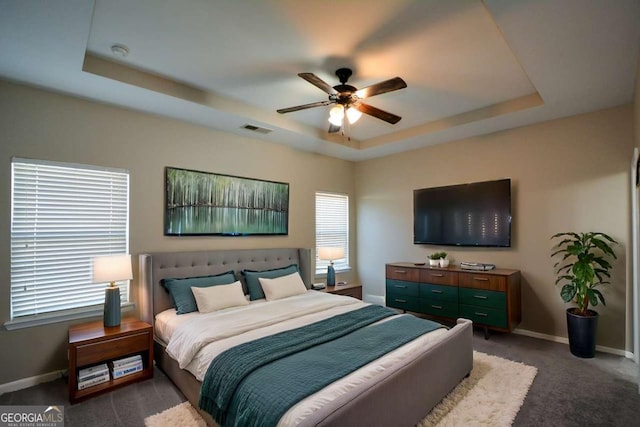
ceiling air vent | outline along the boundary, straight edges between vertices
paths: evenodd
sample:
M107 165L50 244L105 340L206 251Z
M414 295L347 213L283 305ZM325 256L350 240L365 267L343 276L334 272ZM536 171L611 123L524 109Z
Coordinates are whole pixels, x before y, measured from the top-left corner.
M244 129L255 132L265 134L272 132L272 129L265 128L254 125L248 124L246 124L241 127Z

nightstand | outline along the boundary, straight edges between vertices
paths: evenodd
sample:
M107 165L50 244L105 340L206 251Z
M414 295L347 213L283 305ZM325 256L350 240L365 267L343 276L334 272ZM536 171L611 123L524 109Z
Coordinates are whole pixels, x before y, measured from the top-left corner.
M353 284L349 283L345 285L328 286L324 289L320 290L322 292L341 295L350 296L362 300L362 284Z
M153 330L151 325L138 319L132 318L124 318L119 326L111 327L104 327L102 320L75 325L69 328L68 356L69 360L69 398L71 403L75 403L95 395L100 394L121 386L153 377ZM138 354L142 356L143 370L117 379L112 378L108 381L82 390L78 390L77 383L77 374L79 369Z

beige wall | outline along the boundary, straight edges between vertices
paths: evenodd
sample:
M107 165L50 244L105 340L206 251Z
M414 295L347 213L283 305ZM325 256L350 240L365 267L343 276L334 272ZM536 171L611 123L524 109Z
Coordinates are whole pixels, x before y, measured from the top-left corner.
M629 168L633 146L633 114L629 106L539 124L431 147L355 164L358 219L359 276L365 286L364 294L384 296L384 264L395 261L425 261L428 254L438 249L447 250L455 263L463 260L494 263L499 267L522 270L522 298L523 318L520 328L549 335L566 337L565 307L554 284L553 262L549 258L552 234L564 231L602 231L611 235L621 243L616 251L619 256L614 269L613 284L604 291L608 307L599 306L601 317L597 344L620 349L625 348L627 276L628 270L627 252L630 244ZM496 179L512 178L512 247L498 249L441 247L413 244L412 190L420 188Z
M177 121L59 95L0 81L0 171L2 185L0 189L0 271L0 324L10 318L10 163L13 156L125 168L130 171L130 250L132 254L153 251L286 247L313 247L315 243L315 205L314 194L316 190L334 191L349 194L353 205L354 184L352 163L200 127ZM264 237L163 237L163 182L165 165L290 183L290 227L288 236ZM66 346L68 322L11 331L0 331L0 384L61 369L66 366ZM355 244L355 217L351 225L351 248L353 273L340 278L355 281L357 251Z
M317 189L351 194L351 247L353 272L342 279L363 281L365 295L384 296L384 263L393 261L424 260L434 247L412 245L412 189L425 187L510 177L513 185L513 247L509 249L446 249L455 261L466 260L493 262L502 267L523 270L523 329L565 337L564 305L553 285L554 279L549 253L549 235L564 230L602 230L621 241L612 285L605 292L607 307L601 309L600 345L625 349L625 304L628 268L626 256L629 245L629 164L634 138L633 122L640 123L637 91L635 112L628 106L497 133L355 164L163 118L63 96L0 81L0 144L1 174L0 206L0 271L0 323L9 319L10 158L16 156L126 168L131 171L131 252L268 247L314 247L314 193ZM290 236L251 238L194 237L164 237L162 233L163 171L165 165L286 182L290 183ZM65 368L68 322L12 331L0 331L0 384ZM635 143L640 147L640 135L636 131Z

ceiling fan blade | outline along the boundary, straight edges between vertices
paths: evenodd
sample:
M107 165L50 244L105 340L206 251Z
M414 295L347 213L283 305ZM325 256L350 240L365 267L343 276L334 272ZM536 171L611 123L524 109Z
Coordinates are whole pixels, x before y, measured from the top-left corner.
M395 124L401 120L401 117L391 113L382 110L367 104L360 102L357 103L352 105L352 107L363 113L367 114L387 122L393 124Z
M323 101L306 104L287 108L279 109L276 111L281 114L297 111L316 107L329 105L333 103L333 101L332 101L326 100L328 101Z
M340 131L341 127L339 126L334 125L330 123L329 130L328 128L328 133L336 133Z
M298 76L304 79L315 86L319 88L325 92L330 95L337 94L337 91L331 86L313 73L299 73Z
M366 98L377 95L401 89L407 87L406 83L403 79L399 77L395 77L395 78L384 81L361 89L356 92L359 98Z

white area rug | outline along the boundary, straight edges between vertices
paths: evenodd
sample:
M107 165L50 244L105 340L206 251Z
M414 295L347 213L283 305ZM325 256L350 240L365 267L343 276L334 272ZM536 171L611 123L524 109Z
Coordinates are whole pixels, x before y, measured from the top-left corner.
M420 423L420 427L436 426L440 427L457 426L488 426L492 427L511 426L525 398L537 372L535 367L474 351L474 367L469 377L465 379L430 412ZM207 425L197 412L187 401L181 404L145 419L145 426L152 427L180 426L185 427L203 427Z

